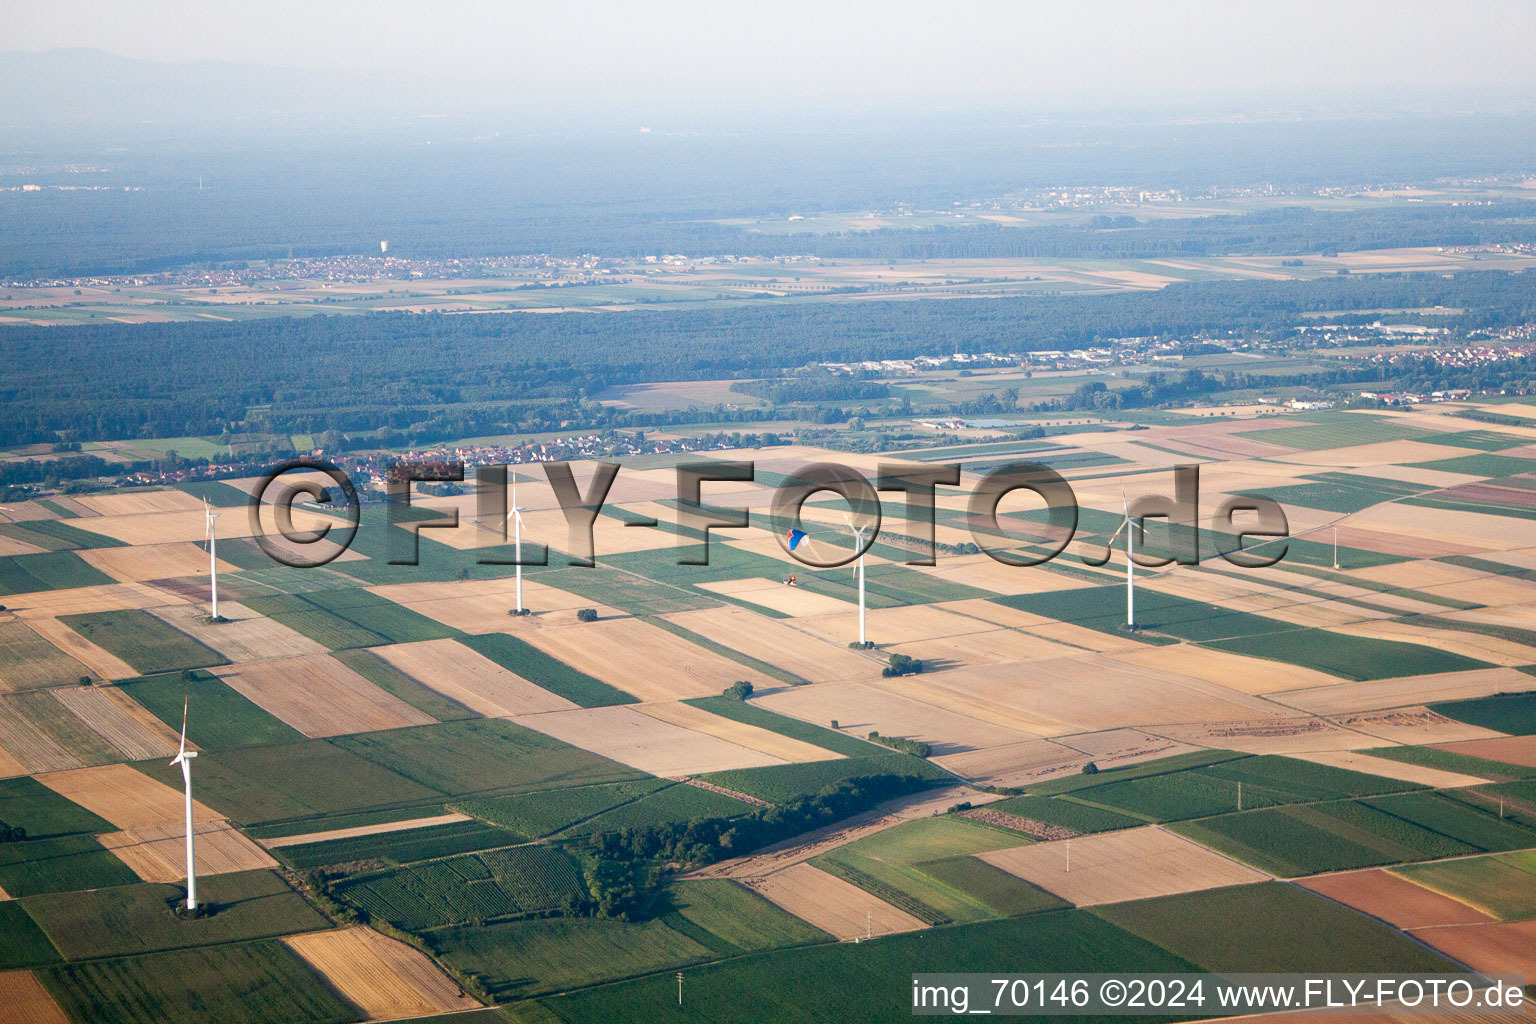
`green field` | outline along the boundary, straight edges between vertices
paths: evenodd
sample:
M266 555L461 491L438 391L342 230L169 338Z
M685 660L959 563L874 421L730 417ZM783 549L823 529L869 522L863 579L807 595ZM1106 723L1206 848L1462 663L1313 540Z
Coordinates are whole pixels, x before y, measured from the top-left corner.
M1057 897L970 855L960 855L921 863L915 866L931 879L960 893L990 909L995 917L1008 917L1064 908L1069 905Z
M1317 474L1316 482L1268 489L1263 492L1263 497L1282 503L1341 513L1355 513L1377 504L1416 493L1425 489L1420 485L1408 484L1379 478L1340 473Z
M1272 873L1288 876L1464 855L1491 850L1536 845L1536 832L1510 821L1499 821L1494 814L1431 792L1246 811L1176 824L1174 830Z
M137 876L90 835L74 834L0 844L0 888L14 898L37 894L130 884L138 880Z
M1497 451L1527 444L1527 439L1491 430L1472 430L1445 434L1432 434L1416 439L1428 443L1486 451Z
M936 782L950 780L952 776L916 757L893 752L862 757L849 757L836 760L723 771L701 776L704 780L744 794L774 803L788 803L805 796L815 795L824 788L851 779L883 774L911 776Z
M1250 636L1212 642L1206 645L1220 650L1294 664L1353 680L1370 680L1412 675L1460 671L1491 667L1486 663L1430 646L1336 633L1322 629L1309 628L1260 636Z
M101 533L79 528L59 520L38 519L14 524L13 529L21 533L9 533L17 539L26 540L51 550L61 550L51 544L37 541L32 539L39 536L50 539L67 548L80 548L85 549L129 546L125 542Z
M66 892L29 897L21 903L68 960L125 955L283 935L329 927L328 922L270 870L255 870L199 878L198 902L216 911L212 916L187 921L175 916L173 905L186 898L183 885L144 883L80 892Z
M60 954L18 900L0 901L0 935L4 935L4 942L0 944L0 970L10 970L60 962Z
M203 756L197 760L198 799L239 823L253 824L399 804L441 801L440 793L327 742L312 740L299 743L245 747ZM179 789L181 784L179 771L158 760L135 763L137 769Z
M466 821L334 840L285 846L274 851L275 856L300 871L325 865L372 861L398 865L434 858L470 853L510 845L520 841L521 837L506 830L477 821Z
M384 637L391 643L402 643L462 636L459 631L361 588L343 590L323 590L304 593L303 600L333 614L346 619L362 629Z
M353 622L308 603L298 594L283 593L275 595L246 598L243 603L254 610L304 635L332 651L381 645L389 643L385 637L359 626Z
M307 1024L340 1024L360 1017L293 953L275 939L216 946L42 968L35 973L67 1014L75 1021L113 1021L123 1024L274 1024L303 1021Z
M1242 810L1292 803L1396 792L1418 788L1408 783L1274 755L1260 755L1200 767L1075 790L1074 799L1151 821L1168 821L1207 816L1238 810L1238 785L1242 786Z
M510 921L478 927L457 927L433 933L432 943L440 958L453 967L478 974L494 996L501 999L562 990L698 962L715 956L707 948L656 919L638 923L596 918L549 918ZM606 1022L630 1019L621 1005L612 1007L598 1019ZM667 985L676 986L669 975Z
M845 1024L893 1021L911 1016L911 975L920 971L995 972L1002 956L1012 972L1171 972L1192 970L1189 962L1085 912L1063 911L886 937L863 943L837 943L760 955L685 971L683 1007L676 1006L676 980L669 974L658 974L628 982L541 1000L565 1024L696 1021L718 1024L770 1021L800 1024L832 1020ZM543 976L531 968L524 975Z
M0 557L0 596L112 584L117 582L87 563L72 551L50 551L43 553Z
M1419 428L1406 425L1397 420L1365 414L1343 414L1329 420L1303 426L1285 427L1238 433L1235 436L1281 445L1305 451L1314 451L1422 437L1427 432Z
M671 784L659 779L645 778L631 781L454 801L454 809L511 830L531 839L553 834L617 806L633 801Z
M185 700L189 715L195 715L196 743L207 752L263 744L296 742L305 739L302 735L243 696L210 673L195 670L190 681L178 673L130 680L118 684L124 691L170 727L179 730Z
M478 717L477 713L423 685L366 649L336 650L333 657L389 693L441 722Z
M918 865L926 862L1020 845L1030 840L962 818L948 816L914 820L880 832L817 857L813 863L932 924L984 920L998 915L991 905L939 880Z
M594 707L636 703L637 698L575 669L520 640L507 634L495 633L462 637L460 642L513 673L582 707Z
M201 500L205 499L216 508L236 508L249 505L251 496L244 490L222 481L209 480L188 482L171 485L170 489L182 491Z
M1113 782L1146 777L1240 759L1251 755L1215 749L1193 751L1119 767L1101 769L1098 773L1069 775L1032 784L1027 788L1032 795L1061 795Z
M1429 705L1431 709L1447 717L1473 725L1501 732L1518 735L1536 734L1536 691L1522 693L1502 694L1490 697Z
M601 813L566 829L562 834L572 836L583 836L628 829L680 824L709 819L738 817L753 810L752 806L736 799L693 786L677 783Z
M1536 852L1525 851L1431 863L1408 865L1393 869L1393 873L1398 874L1418 884L1479 907L1501 920L1512 921L1536 917Z
M500 719L473 719L455 722L334 738L330 743L447 795L560 788L641 778L642 772Z
M670 927L722 956L830 941L831 937L779 908L734 882L725 879L677 882L668 890L668 897L673 909L661 919Z
M95 676L91 671L29 628L23 621L0 622L0 677L7 688L14 691L77 683L82 676Z
M76 833L101 834L114 831L116 827L29 777L0 778L0 821L26 829L29 840Z
M129 610L63 615L58 618L84 637L125 661L142 675L226 664L227 658L143 610Z
M436 860L383 873L352 878L335 888L338 895L375 916L405 930L419 931L461 924L479 923L506 917L576 908L586 901L589 896L578 865L567 853L550 846L528 845Z
M1083 833L1093 833L1133 827L1145 823L1145 819L1129 816L1101 808L1087 805L1072 799L1048 796L1025 795L1006 799L987 805L987 809L1006 813Z
M1483 759L1427 747L1400 746L1376 748L1362 752L1363 756L1376 757L1477 776L1499 782L1536 777L1536 768Z
M726 718L761 728L851 757L862 757L879 752L869 742L826 728L778 714L748 702L722 695L688 700L683 702Z
M1264 882L1094 908L1092 913L1212 972L1337 972L1404 973L1457 972L1454 964L1388 926L1296 886L1275 882Z
M1415 468L1471 475L1486 478L1500 478L1536 472L1536 459L1523 458L1487 453L1473 455L1409 464Z

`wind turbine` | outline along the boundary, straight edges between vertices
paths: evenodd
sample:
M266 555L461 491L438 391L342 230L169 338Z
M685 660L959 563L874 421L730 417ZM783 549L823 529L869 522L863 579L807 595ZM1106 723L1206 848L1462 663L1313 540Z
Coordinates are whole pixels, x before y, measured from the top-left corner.
M1135 526L1129 512L1128 501L1122 484L1122 495L1124 510L1124 518L1120 526L1105 544L1110 547L1123 529L1126 534L1126 597L1127 605L1126 620L1128 628L1135 629L1134 604L1134 540Z
M516 505L516 487L515 478L512 489L512 507L507 514L506 520L515 520L515 555L516 563L515 567L516 587L516 613L521 616L525 612L523 601L521 550L521 532L523 525L523 520L521 514L526 508Z
M197 752L186 750L187 700L184 699L184 713L179 752L176 758L171 762L170 766L180 765L183 774L185 795L186 858L187 870L187 911L196 911L194 843L193 822L193 803L190 778L190 761L197 756Z
M863 548L864 544L864 536L868 529L868 525L855 527L850 517L845 516L845 520L856 541L856 548L859 552L858 556L857 571L859 599L859 644L861 648L867 646L866 631L865 598L865 564Z
M205 507L206 525L205 538L210 558L211 621L217 622L219 618L217 599L216 555L215 521L221 514L214 512L205 497Z

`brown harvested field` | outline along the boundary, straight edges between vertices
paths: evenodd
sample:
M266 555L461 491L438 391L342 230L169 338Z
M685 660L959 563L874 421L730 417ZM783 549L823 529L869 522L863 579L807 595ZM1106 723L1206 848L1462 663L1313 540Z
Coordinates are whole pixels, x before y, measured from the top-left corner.
M1008 744L938 756L931 759L946 770L973 781L992 786L1013 787L1078 773L1091 758L1078 751L1048 740L1031 739Z
M83 560L120 582L136 582L185 576L202 576L206 584L209 558L207 552L195 543L182 542L128 547L85 549L77 552ZM219 559L218 568L219 573L230 573L238 571L238 567Z
M0 778L9 778L21 775L28 774L26 767L9 754L4 748L0 746Z
M1489 574L1483 571L1428 559L1416 560L1347 571L1347 575L1375 582L1408 589L1425 589L1447 584L1461 583L1486 578Z
M1257 754L1292 754L1305 751L1334 751L1386 746L1388 742L1340 727L1324 719L1305 716L1300 717L1178 724L1158 727L1158 733L1202 747L1211 747Z
M1516 692L1530 688L1530 677L1511 668L1500 667L1360 682L1344 682L1325 687L1279 691L1268 695L1269 700L1315 714L1337 716L1390 708L1401 708L1445 701L1491 696L1499 692Z
M1089 585L1085 581L1074 579L1041 567L1020 567L1005 565L987 555L949 556L938 554L935 566L911 566L916 570L945 581L974 587L1006 595L1033 593L1076 588Z
M7 774L22 774L44 771L53 771L79 767L84 763L77 753L63 746L31 720L20 705L8 700L0 700L0 751L5 752L6 768L12 763L19 765L23 770Z
M989 631L995 627L971 616L950 611L938 605L903 605L880 609L868 609L866 617L868 635L877 642L889 643L899 639L905 643L954 637ZM799 627L838 643L845 644L858 638L858 613L855 605L852 609L838 614L803 618L795 624Z
M879 671L880 663L846 648L807 634L782 620L775 619L738 607L724 607L677 613L665 616L669 621L722 645L782 669L811 682L822 682L868 678Z
M1403 929L1488 923L1496 919L1470 906L1381 869L1370 869L1310 877L1297 883L1306 888Z
M1356 514L1353 525L1414 538L1484 549L1517 548L1527 546L1528 534L1525 520L1506 516L1394 503L1376 506ZM1421 550L1415 553L1420 557L1436 557L1429 552Z
M206 535L206 521L201 505L195 510L104 516L71 520L71 525L117 539L131 545L153 545L177 542L201 543ZM253 531L247 515L225 513L217 523L218 539L251 537ZM295 530L300 531L315 530L336 522L336 518L295 506L292 511ZM272 535L278 535L269 509L265 518L265 525Z
M713 714L703 709L679 702L660 702L636 705L635 710L655 719L695 732L709 735L791 762L805 762L837 759L843 756L825 748L778 734L774 732Z
M594 607L602 618L623 617L624 613L575 594L526 579L524 583L524 604L535 613L520 619L507 614L515 605L515 579L508 577L478 581L427 582L369 587L371 592L450 626L475 634L503 631L516 631L557 621L547 613ZM569 621L563 615L558 621Z
M1289 455L1274 457L1276 461L1316 467L1352 467L1429 462L1448 458L1446 446L1411 440L1396 440L1326 450L1304 451Z
M1119 767L1154 759L1192 752L1195 748L1170 739L1135 729L1122 728L1058 738L1056 742L1089 755L1100 768Z
M1317 671L1185 643L1151 647L1141 644L1137 650L1109 653L1109 657L1127 664L1147 667L1208 681L1242 693L1260 695L1285 687L1328 685L1339 682L1339 678Z
M61 615L146 608L184 602L150 586L140 583L119 583L8 596L4 601L10 611L22 619L52 618Z
M1435 748L1458 754L1536 768L1536 736L1523 735L1434 744Z
M0 971L0 1024L70 1024L69 1020L31 971L27 970Z
M880 689L920 699L951 711L1037 735L1053 736L1123 727L1149 727L1166 723L1203 723L1213 718L1261 720L1282 714L1274 705L1205 681L1148 668L1128 666L1103 655L1084 653L1078 655L1032 662L1024 672L1017 665L990 665L873 681ZM1171 735L1161 726L1151 731Z
M452 639L438 639L372 648L374 653L425 685L479 713L491 717L504 717L574 709L578 705L513 673Z
M776 686L776 681L656 626L630 617L530 631L521 637L544 653L644 701L670 700L718 694L737 680L746 680L758 688Z
M1414 933L1413 937L1484 974L1501 973L1524 975L1528 980L1536 974L1536 918L1516 923L1503 923L1423 929Z
M0 557L42 553L48 549L0 534Z
M1031 613L982 600L952 602L946 605L948 609L972 617L1021 631L1081 650L1102 653L1146 649L1146 644L1128 636L1119 636L1068 623L1059 622Z
M140 760L156 757L175 757L178 748L179 734L175 734L124 693L114 688L64 686L48 692L87 726L132 760Z
M145 492L81 496L77 500L98 515L111 516L184 511L202 511L204 507L201 500L177 489Z
M1369 750L1358 753L1348 751L1309 751L1290 754L1295 758L1342 769L1385 777L1437 788L1453 788L1485 784L1490 780L1461 773L1446 771L1370 755Z
M713 736L683 728L641 713L632 706L624 705L528 715L514 719L515 723L657 776L672 778L724 770L784 764L784 759Z
M150 609L151 613L176 629L191 636L236 663L255 662L267 659L321 655L327 652L322 645L281 623L261 616L238 602L229 601L220 603L219 614L230 621L218 623L206 622L206 605L189 604Z
M1031 662L1077 654L1074 648L1021 631L1003 628L988 628L988 624L978 622L981 631L954 636L894 644L882 647L882 653L899 653L922 660L925 664L925 672L935 672L959 667Z
M1150 898L1267 880L1271 877L1156 826L1148 826L1010 848L975 855L983 861L1034 884L1080 907Z
M211 669L228 686L296 730L312 738L432 724L437 720L385 691L327 654L281 658Z
M842 941L921 930L927 927L923 922L867 892L808 863L799 863L770 875L742 880L742 884L789 913Z
M468 996L423 953L399 941L388 938L362 925L339 930L314 932L286 937L282 940L345 998L362 1009L368 1020L382 1020L429 1015L478 1008L481 1004Z
M329 841L424 828L472 820L470 816L460 813L449 813L442 815L311 833L304 833L259 840L260 845L268 849L275 849L289 846Z
M839 613L852 607L849 603L836 598L785 585L781 579L750 578L697 584L702 589L728 596L792 616L818 616Z
M1401 744L1419 745L1497 737L1503 735L1487 729L1456 721L1430 710L1426 707L1418 706L1337 716L1331 720L1346 728Z
M95 766L37 775L37 781L123 830L152 828L182 822L184 814L184 797L182 792L157 781L125 764ZM194 799L194 821L210 822L223 819L215 811Z
M974 750L1014 744L1033 738L1029 733L1001 725L994 721L943 708L938 701L928 702L921 696L898 694L870 683L825 683L806 686L782 688L755 698L754 703L781 714L828 727L834 719L847 734L864 738L870 730L929 743L938 755L958 754Z
M99 836L98 841L146 882L172 882L185 878L185 823L175 823L126 830ZM225 821L195 821L193 826L196 869L199 876L277 867L277 862L260 847Z
M123 679L137 675L136 670L121 659L83 637L66 624L55 618L35 618L25 620L29 628L101 679Z
M0 622L0 692L25 690L76 682L89 672L88 668L68 655L28 626L26 622L15 618Z

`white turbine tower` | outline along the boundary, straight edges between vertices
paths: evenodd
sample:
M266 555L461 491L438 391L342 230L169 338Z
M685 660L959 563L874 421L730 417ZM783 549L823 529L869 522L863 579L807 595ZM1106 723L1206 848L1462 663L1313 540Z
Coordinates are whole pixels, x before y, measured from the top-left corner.
M1134 540L1135 526L1129 512L1128 502L1122 485L1122 495L1124 510L1124 518L1120 526L1105 544L1110 547L1123 529L1126 534L1126 620L1128 628L1135 629L1134 600Z
M210 558L210 574L211 620L217 622L219 618L217 597L215 520L221 515L213 511L205 496L205 507L206 525L205 538Z
M523 523L521 512L527 509L516 504L516 485L514 480L512 491L512 506L507 515L506 520L515 520L515 555L516 563L515 567L516 587L516 612L520 615L524 613L522 578L521 549L521 534Z
M859 551L857 567L859 602L859 643L861 647L867 645L866 630L865 599L865 563L863 550L865 534L869 526L854 526L851 517L845 517L848 526L855 539L855 548Z
M169 764L173 766L180 765L183 774L185 795L186 858L187 874L187 911L195 911L197 906L196 901L193 819L193 803L190 778L191 773L190 766L191 760L197 756L197 752L186 750L187 701L184 701L184 714L179 751L177 757Z

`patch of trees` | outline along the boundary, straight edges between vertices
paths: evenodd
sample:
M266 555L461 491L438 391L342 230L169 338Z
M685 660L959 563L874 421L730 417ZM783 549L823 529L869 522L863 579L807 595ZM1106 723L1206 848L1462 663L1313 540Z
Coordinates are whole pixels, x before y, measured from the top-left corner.
M787 404L795 402L858 401L880 400L891 396L891 388L885 383L858 380L830 373L825 373L778 380L765 380L738 382L730 386L732 391L765 399L775 404Z
M923 661L904 654L894 653L889 657L887 666L882 669L882 676L889 677L895 677L921 673L925 670Z
M877 731L872 731L866 736L871 741L901 752L924 758L930 757L932 747L926 742L916 741L903 737L882 735Z

